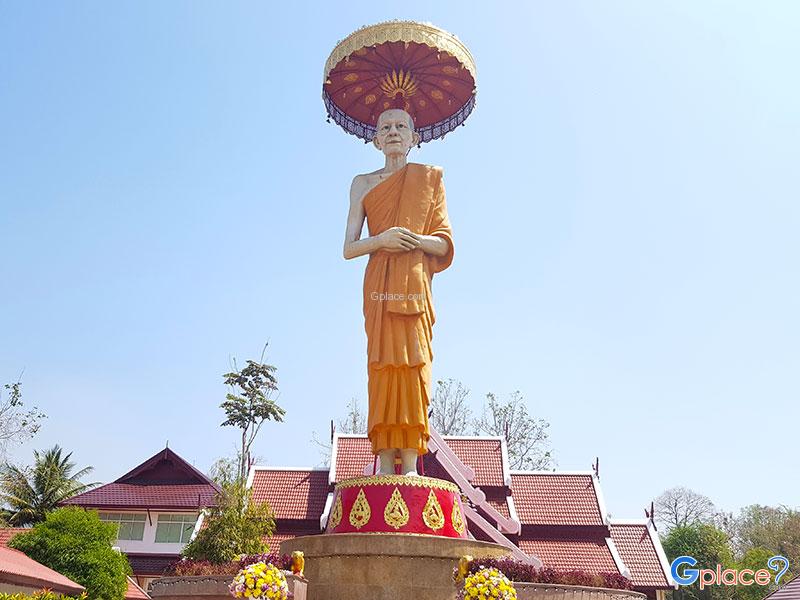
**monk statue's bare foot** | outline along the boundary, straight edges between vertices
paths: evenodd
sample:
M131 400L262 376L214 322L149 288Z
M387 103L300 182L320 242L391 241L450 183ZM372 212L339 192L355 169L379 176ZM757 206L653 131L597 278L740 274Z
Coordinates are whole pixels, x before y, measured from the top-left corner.
M395 464L396 450L392 449L379 451L379 457L380 467L379 474L384 475L395 474Z
M400 452L402 463L402 473L406 476L418 476L416 468L418 453L416 449L401 449Z

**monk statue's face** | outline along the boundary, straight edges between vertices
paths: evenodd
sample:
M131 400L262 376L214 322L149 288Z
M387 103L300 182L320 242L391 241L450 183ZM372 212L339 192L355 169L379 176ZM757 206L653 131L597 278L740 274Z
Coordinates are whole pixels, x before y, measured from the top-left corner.
M372 143L387 156L401 154L405 156L411 147L419 143L420 137L414 130L414 125L410 114L401 109L388 109L379 116L376 127L377 130Z

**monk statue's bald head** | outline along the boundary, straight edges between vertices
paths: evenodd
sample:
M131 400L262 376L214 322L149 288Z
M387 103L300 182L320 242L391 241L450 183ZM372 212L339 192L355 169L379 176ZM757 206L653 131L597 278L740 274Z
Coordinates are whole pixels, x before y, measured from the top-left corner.
M402 109L387 109L378 116L375 135L372 140L374 145L386 155L400 154L406 155L412 146L419 144L420 136L414 130L414 123L410 114Z

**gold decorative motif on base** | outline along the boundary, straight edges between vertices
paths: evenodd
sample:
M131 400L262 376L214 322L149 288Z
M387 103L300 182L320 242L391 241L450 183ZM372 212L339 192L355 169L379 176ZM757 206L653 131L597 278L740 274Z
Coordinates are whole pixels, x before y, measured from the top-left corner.
M373 475L343 480L336 484L336 489L338 490L356 487L372 486L395 485L400 485L429 488L447 491L455 493L460 493L460 488L455 484L451 482L430 477L420 476L388 475Z
M371 517L371 509L366 497L363 489L360 489L355 502L349 513L349 521L351 525L357 529L359 529L368 523Z
M332 500L329 500L327 534L357 534L362 535L377 534L426 535L465 539L468 534L467 519L464 506L459 500L457 486L451 482L417 476L378 475L339 481L334 490ZM454 511L454 504L458 505Z
M422 514L425 525L434 531L443 528L445 520L442 508L433 490L430 490L428 498Z
M465 530L465 526L461 509L459 503L455 502L453 505L451 516L452 525L456 532L463 534Z
M395 487L384 511L384 519L387 524L395 529L399 529L407 524L410 516L408 507L397 487Z
M328 529L333 530L341 523L343 512L343 508L342 504L341 495L337 493L337 498L331 513L328 524Z

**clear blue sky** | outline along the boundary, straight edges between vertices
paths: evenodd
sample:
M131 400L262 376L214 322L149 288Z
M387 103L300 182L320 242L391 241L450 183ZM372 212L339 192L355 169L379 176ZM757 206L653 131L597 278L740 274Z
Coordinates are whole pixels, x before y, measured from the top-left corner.
M533 413L547 419L560 469L586 469L598 454L607 504L617 517L635 517L656 494L673 485L691 486L729 511L751 503L799 505L800 361L800 174L799 6L795 2L631 2L431 3L330 2L316 6L261 2L3 2L0 12L0 381L11 381L24 369L24 396L50 416L37 438L14 451L15 459L29 461L32 449L60 443L103 481L113 480L166 443L203 469L235 448L236 433L218 428L229 357L255 357L269 340L268 361L277 366L286 423L265 426L255 451L271 465L314 465L320 456L309 440L314 429L323 436L352 395L366 401L366 369L361 294L364 260L343 261L341 251L351 176L382 166L380 154L326 121L320 94L323 63L336 42L360 26L395 17L430 21L460 35L478 64L478 105L466 127L413 153L413 161L444 165L456 246L455 264L434 281L436 310L434 378L459 378L470 388L476 410L486 392L523 392Z

